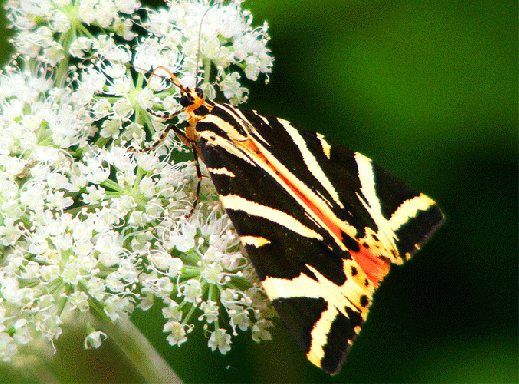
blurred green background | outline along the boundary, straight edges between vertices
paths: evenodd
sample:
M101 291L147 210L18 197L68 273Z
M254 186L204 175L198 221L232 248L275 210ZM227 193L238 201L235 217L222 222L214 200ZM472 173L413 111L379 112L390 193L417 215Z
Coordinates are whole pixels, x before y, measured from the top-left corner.
M256 344L243 335L226 356L210 352L201 332L180 348L167 347L162 334L160 313L136 313L134 319L185 381L194 382L501 382L518 382L518 203L517 1L394 1L258 0L245 2L244 7L251 10L257 25L266 20L270 23L271 47L276 60L269 84L252 84L248 106L265 114L282 117L303 128L321 132L330 138L366 155L419 190L438 200L448 221L414 259L403 267L394 267L378 291L368 321L338 376L331 378L314 368L297 348L281 324L275 329L273 341ZM63 381L95 381L126 382L138 380L119 353L111 352L110 342L87 357L80 350L76 361L63 360ZM82 335L59 341L58 346L82 344ZM1 381L13 380L6 372ZM0 46L5 61L5 45Z

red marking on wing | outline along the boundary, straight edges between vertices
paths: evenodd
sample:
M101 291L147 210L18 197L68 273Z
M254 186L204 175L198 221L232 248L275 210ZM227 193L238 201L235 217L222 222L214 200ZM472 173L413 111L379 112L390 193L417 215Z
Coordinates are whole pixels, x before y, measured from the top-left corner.
M355 261L362 269L366 274L369 280L373 282L377 286L388 273L390 268L390 264L383 259L374 255L369 248L361 248L360 252L350 252L352 256Z

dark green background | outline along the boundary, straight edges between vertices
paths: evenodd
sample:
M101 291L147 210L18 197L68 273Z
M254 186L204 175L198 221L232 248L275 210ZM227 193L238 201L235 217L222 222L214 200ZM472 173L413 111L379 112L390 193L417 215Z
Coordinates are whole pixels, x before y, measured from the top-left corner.
M251 9L257 24L268 19L272 40L270 46L276 59L270 85L253 84L248 106L268 115L280 116L306 129L314 130L368 156L421 191L436 199L447 217L447 222L417 256L403 267L395 267L377 292L370 316L339 376L331 378L312 368L281 326L276 328L273 342L253 343L245 336L235 342L230 353L225 356L209 352L203 334L178 349L166 346L161 331L160 315L136 313L135 320L156 344L183 380L194 382L328 381L333 382L447 382L454 381L501 382L518 380L518 273L517 60L517 5L515 1L357 1L260 0L246 2L244 7ZM99 350L90 355L86 374L68 369L80 362L66 361L63 381L102 380L115 382L134 380L119 355L113 355L108 342ZM74 343L83 343L79 336Z

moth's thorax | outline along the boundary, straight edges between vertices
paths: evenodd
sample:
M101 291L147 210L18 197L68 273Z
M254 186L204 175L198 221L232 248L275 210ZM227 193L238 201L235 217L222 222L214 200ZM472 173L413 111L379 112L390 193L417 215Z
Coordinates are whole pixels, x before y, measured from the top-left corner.
M184 88L186 89L181 89L181 103L184 108L184 110L188 115L188 126L185 133L189 140L197 142L199 138L197 131L197 127L198 123L211 113L214 107L214 103L206 100L203 97L200 90L196 89Z

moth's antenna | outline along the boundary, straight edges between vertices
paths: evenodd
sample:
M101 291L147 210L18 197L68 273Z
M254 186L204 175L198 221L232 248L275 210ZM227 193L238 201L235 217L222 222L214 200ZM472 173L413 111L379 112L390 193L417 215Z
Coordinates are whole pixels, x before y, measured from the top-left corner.
M199 63L200 58L201 40L201 34L202 24L205 17L208 12L211 8L209 6L202 16L199 27L198 40L197 54L196 61L196 80L195 89L198 85L198 81Z

